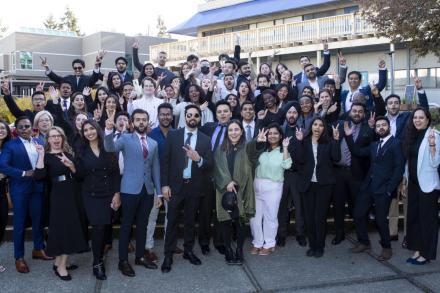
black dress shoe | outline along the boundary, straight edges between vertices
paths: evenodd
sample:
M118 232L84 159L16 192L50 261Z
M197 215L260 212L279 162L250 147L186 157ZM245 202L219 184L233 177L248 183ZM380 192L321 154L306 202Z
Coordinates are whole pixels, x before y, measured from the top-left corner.
M303 247L304 247L308 244L307 243L306 239L304 235L300 235L296 237L296 239L299 245Z
M55 275L61 279L61 280L66 281L71 281L72 279L72 277L68 274L65 276L61 276L56 268L55 273Z
M171 266L173 262L173 260L171 256L165 256L164 260L161 267L161 270L163 273L167 273L171 271Z
M315 255L315 251L314 250L310 248L310 249L307 250L306 255L306 256L311 257Z
M201 245L200 248L201 246L201 251L203 255L208 255L210 251L209 245Z
M72 265L66 266L66 270L74 270L78 269L78 266L74 264L70 264ZM57 270L57 266L55 265L53 265L53 270L55 271Z
M324 252L323 249L318 249L316 250L315 251L313 256L316 258L319 258L323 256Z
M129 277L133 277L135 276L135 272L132 268L128 261L120 261L118 265L118 269L120 270L122 274Z
M225 251L225 260L228 265L234 265L236 260L235 258L234 251L231 249L233 248L227 247Z
M284 247L286 244L286 238L284 237L278 237L277 242L276 240L276 244L280 247Z
M141 265L148 269L156 269L158 268L156 264L153 262L149 260L144 257L140 257L142 258L137 258L135 261L135 265Z
M344 235L342 236L337 236L331 241L332 245L336 245L340 244L344 239L345 241L345 237Z
M226 249L224 245L218 245L220 246L215 246L216 250L221 254L224 255L225 253L225 249Z
M238 265L242 265L244 260L243 254L243 250L241 248L237 248L236 250L235 257L235 264Z
M93 275L97 278L95 279L102 280L106 280L107 278L105 274L105 268L103 263L101 262L93 266Z
M191 264L196 265L201 265L201 260L192 252L184 252L183 257L184 259L188 260Z

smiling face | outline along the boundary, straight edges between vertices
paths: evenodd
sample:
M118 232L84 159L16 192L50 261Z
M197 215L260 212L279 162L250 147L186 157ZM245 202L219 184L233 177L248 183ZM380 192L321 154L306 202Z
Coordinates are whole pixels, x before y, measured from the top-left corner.
M184 76L186 76L191 69L189 65L188 64L184 64L182 67L182 69L181 69Z
M185 117L186 125L190 128L196 128L199 123L201 119L200 115L197 109L193 108L189 108L191 109L188 109L185 115Z
M155 91L155 87L152 81L150 80L144 80L142 85L143 87L143 93L148 96L153 96Z
M262 64L260 69L260 73L266 75L270 75L270 69L268 65L266 64Z
M305 73L308 78L308 79L313 80L316 78L316 70L314 66L312 65L310 65L304 68Z
M80 111L84 110L85 106L85 103L83 95L79 94L80 95L76 95L72 103L74 108L76 111Z
M204 90L208 90L210 88L211 84L211 80L207 78L206 78L202 80L202 87Z
M389 135L390 131L389 123L385 120L384 119L376 121L375 126L375 131L377 135L381 138L384 138Z
M8 134L8 130L6 125L4 123L0 123L0 141L2 141L6 138Z
M286 69L286 67L284 65L280 64L277 65L277 70L279 73L279 74L283 75L282 74Z
M105 102L105 108L110 111L115 111L117 106L117 102L115 98L112 96L111 96L107 98Z
M359 87L361 82L360 78L359 78L358 74L353 73L348 76L348 83L351 89L355 89Z
M281 134L278 130L277 128L273 127L268 130L267 137L269 144L273 147L274 147L278 146L281 139Z
M80 63L74 63L72 67L73 67L74 73L76 76L80 76L83 75L83 69L84 69L82 64Z
M298 113L295 107L292 106L287 112L286 115L286 120L289 125L295 125L296 121L298 117Z
M232 115L230 108L228 105L219 105L216 110L216 116L219 123L224 125L225 124L231 119Z
M48 134L48 137L47 142L49 143L51 151L58 151L62 150L63 144L63 136L59 131L55 129L51 129Z
M391 97L387 99L386 105L386 109L389 115L394 116L398 114L400 110L400 100L396 97Z
M264 95L263 93L263 102L266 108L266 109L270 109L276 106L276 99L273 95L265 93Z
M123 73L126 69L127 65L125 61L121 59L117 61L116 66L118 72Z
M429 120L424 111L422 110L417 110L414 114L413 119L413 123L416 129L418 130L422 130L426 129L429 125Z
M236 96L232 95L229 95L226 100L227 100L227 101L230 105L233 108L237 106L238 102Z
M281 83L287 83L291 82L292 78L292 76L290 72L291 71L285 70L281 73Z
M98 139L98 135L97 130L94 126L89 123L87 123L83 126L84 132L83 134L85 138L90 142L96 141Z
M300 99L300 103L301 111L303 114L309 114L311 112L312 108L312 102L309 98L305 97L304 97Z
M159 111L158 115L159 125L165 128L171 127L170 126L173 118L172 114L173 114L171 109L167 108L161 108Z
M189 94L190 100L192 103L199 103L200 95L200 93L196 86L191 86L189 90Z
M31 123L29 119L24 119L19 121L16 128L17 130L18 135L22 138L26 140L29 140L31 136L32 131L32 127Z
M151 65L146 65L144 69L144 72L145 76L150 77L154 74L154 67Z
M240 140L240 139L243 134L243 132L240 126L236 123L232 123L228 126L227 133L228 137L230 141L233 145L237 144Z
M327 108L329 107L332 101L332 98L329 93L328 93L324 91L323 93L322 91L319 97L319 101L322 102L322 105Z
M75 122L75 126L78 131L80 131L85 120L87 120L88 117L86 115L81 113L81 114L76 115Z
M241 113L241 117L242 117L244 121L249 122L253 120L255 116L255 112L253 106L250 104L244 104L242 107Z
M114 88L119 88L121 85L122 84L121 79L119 75L120 74L116 74L112 76L112 84Z
M52 126L52 121L49 116L50 115L44 114L43 114L40 118L38 122L38 130L43 133L47 133L47 132L53 125Z
M365 116L365 108L359 105L353 105L351 108L349 115L351 119L354 124L358 124L364 120Z
M98 99L102 106L102 103L103 105L105 101L108 96L108 95L105 90L101 89L97 92L97 95Z
M285 88L284 86L278 90L277 95L280 101L282 101L286 98L288 94L288 90L286 86Z

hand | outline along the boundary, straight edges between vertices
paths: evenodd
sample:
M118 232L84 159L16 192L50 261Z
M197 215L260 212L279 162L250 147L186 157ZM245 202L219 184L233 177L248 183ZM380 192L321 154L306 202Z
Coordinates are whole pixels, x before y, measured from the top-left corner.
M209 103L206 101L204 103L200 105L200 110L203 111L207 108Z
M133 45L131 46L135 49L138 49L139 47L139 43L138 39L135 39Z
M47 70L45 71L49 71L49 65L47 61L47 58L45 57L39 56L39 57L41 61L41 65Z
M266 131L263 127L263 129L259 129L259 132L257 138L257 142L265 142L267 141L267 137L268 129Z
M282 144L283 148L288 148L288 147L290 143L290 141L292 137L287 137L283 139Z
M183 146L183 148L185 151L188 158L195 162L201 161L200 160L201 158L197 151L193 150L190 145L185 145L187 146Z
M59 97L58 90L54 88L56 87L50 86L49 89L49 94L51 99L53 103L54 104L58 104L58 99Z
M128 102L131 102L138 97L137 96L136 90L133 90L130 94L128 98Z
M36 91L40 91L42 92L44 91L44 87L45 83L46 82L42 81L36 86Z
M6 79L2 82L1 87L1 89L4 95L10 95L11 93L9 87L9 81L10 80Z
M417 90L421 90L423 87L422 88L422 83L421 79L416 76L418 75L413 75L415 76L412 76L415 86Z
M266 116L268 111L268 109L264 110L260 110L257 114L257 116L259 120L263 120Z
M96 67L100 67L101 64L103 59L107 52L106 50L99 50L97 55L96 58L95 65Z
M35 148L39 156L44 157L45 153L44 147L41 145L35 144Z
M330 114L336 111L337 109L337 104L335 103L329 107L327 111L327 114Z
M163 71L159 77L158 77L157 81L157 85L159 85L163 79L167 78L166 77Z
M432 127L429 131L428 141L430 146L435 146L436 143L435 138L435 133L433 128Z
M91 90L91 88L86 86L85 88L84 86L83 93L82 91L83 96L90 96Z
M93 114L94 114L94 118L92 118L96 121L99 121L102 115L102 107L98 102L97 107L94 111Z
M378 65L379 69L385 69L386 67L386 63L383 57L379 57L378 60L379 60Z
M239 45L240 43L240 35L236 33L234 36L235 38L235 45Z
M314 109L316 114L319 110L319 107L323 105L323 101L320 100L319 102L314 104Z
M164 186L161 188L162 194L163 196L166 201L169 201L171 197L171 190L169 186Z
M337 126L336 127L332 125L333 133L333 139L335 140L339 140L340 135L339 130Z
M323 49L324 51L328 51L328 49L329 49L327 40L324 40L323 43Z
M162 206L162 201L161 197L155 196L154 199L154 207L158 209Z
M398 187L397 192L397 193L401 195L402 198L406 198L407 196L407 178L405 177L403 177L401 182Z
M250 84L251 86L251 91L254 92L255 92L257 88L257 84L256 86L255 82L252 81Z
M117 211L121 205L120 193L118 192L116 193L115 193L112 199L111 206L111 208L115 211Z
M379 97L380 93L377 87L376 86L375 82L373 81L374 82L370 82L369 84L371 91L372 95L375 97Z
M27 170L29 171L25 171L25 175L23 176L28 177L33 177L34 173L34 171L32 170Z
M61 153L60 161L67 167L70 168L74 166L73 162L66 157L64 153Z
M368 120L368 124L370 128L374 129L375 127L375 112L372 112L369 119Z
M296 130L296 134L295 132L296 139L299 141L302 141L304 137L304 135L300 127L299 129L297 126Z
M114 112L109 116L108 117L108 118L105 123L106 127L105 125L106 130L113 131L114 127L114 120L115 114Z
M346 60L342 53L342 51L339 51L338 54L339 65L345 67L346 65Z
M353 127L351 127L350 128L349 123L350 122L346 121L344 123L344 132L346 136L349 136L353 134Z
M227 186L226 188L228 192L233 192L237 194L236 187L235 189L236 183L233 181L231 181Z

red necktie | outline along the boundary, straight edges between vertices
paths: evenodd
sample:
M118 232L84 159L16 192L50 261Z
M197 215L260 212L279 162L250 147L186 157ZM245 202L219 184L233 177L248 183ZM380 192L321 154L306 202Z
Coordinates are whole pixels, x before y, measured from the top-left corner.
M143 154L144 159L147 159L148 155L148 151L146 141L146 139L143 135L141 138L141 142L142 146Z

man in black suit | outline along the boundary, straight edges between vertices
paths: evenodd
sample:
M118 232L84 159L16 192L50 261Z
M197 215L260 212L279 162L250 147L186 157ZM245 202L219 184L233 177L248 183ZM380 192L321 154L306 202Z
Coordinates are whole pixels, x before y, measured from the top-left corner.
M210 138L198 130L197 127L201 119L201 109L197 106L192 104L185 107L185 116L186 126L175 131L171 131L167 137L165 149L161 162L161 178L162 192L164 199L168 201L168 210L167 217L168 223L166 229L164 251L165 257L161 269L165 274L171 270L173 251L176 249L178 221L178 216L182 206L184 210L184 259L188 259L192 265L200 265L201 261L193 252L195 237L195 219L199 207L200 199L203 194L202 189L207 177L206 176L212 167L213 163L213 158L211 150Z
M335 166L335 171L336 183L332 196L333 204L336 235L332 242L335 246L345 239L344 224L344 220L346 212L344 203L348 202L351 208L356 199L361 183L369 169L369 159L364 157L357 156L351 152L347 144L347 138L343 136L341 142L341 160ZM365 118L366 110L365 104L357 102L352 104L349 115L345 121L339 121L338 126L340 133L343 134L344 122L353 128L353 132L352 136L355 145L360 148L367 147L373 142L375 137L374 130L370 128Z
M119 75L121 79L122 83L128 82L132 82L133 78L133 76L129 73L127 71L127 66L128 62L127 59L121 56L117 58L116 57L115 64L116 68Z
M72 67L74 71L74 75L69 75L62 77L53 72L50 68L46 58L40 57L42 62L41 65L46 69L45 73L49 79L58 84L61 84L61 81L64 80L68 81L72 86L72 92L82 92L85 87L93 87L98 80L102 79L102 75L100 71L102 60L106 52L104 51L99 51L96 57L95 67L93 71L93 74L89 76L84 74L85 62L80 59L76 59L72 61Z
M349 127L348 123L343 124L347 143L352 154L357 156L370 158L370 167L366 177L361 185L359 195L355 203L354 218L358 242L355 247L350 250L354 253L360 253L371 249L370 242L367 230L367 216L369 210L374 203L376 214L376 222L381 240L382 251L378 258L381 261L389 260L392 256L392 251L390 241L390 234L387 218L392 198L396 196L396 190L402 178L404 167L404 160L399 141L390 134L390 123L388 118L382 116L375 119L375 132L379 136L380 140L367 147L360 148L353 142L353 127Z
M212 212L215 207L215 186L213 180L211 180L211 184L207 184L204 189L205 195L201 200L199 212L199 232L198 230L199 243L201 248L202 254L206 255L210 252L209 243L211 224ZM200 132L206 134L211 140L211 149L213 153L222 143L226 133L228 123L232 116L231 105L225 100L220 100L215 104L217 122L209 122L200 128ZM217 218L215 215L213 218L214 227L213 242L216 249L222 254L224 254L225 248L222 240L221 231L219 231Z
M328 49L328 43L325 41L323 44L324 58L323 63L321 67L315 67L316 69L317 76L321 76L325 75L325 74L330 67L331 61L330 56L330 52ZM301 55L299 59L299 62L302 69L302 71L296 74L293 78L293 79L297 85L298 84L302 82L306 82L307 78L306 74L304 70L305 65L310 64L311 61L309 56L305 55Z
M258 136L258 125L256 124L255 117L255 112L252 101L246 101L242 103L241 108L240 114L243 126L245 132L246 142L250 142L251 141Z

